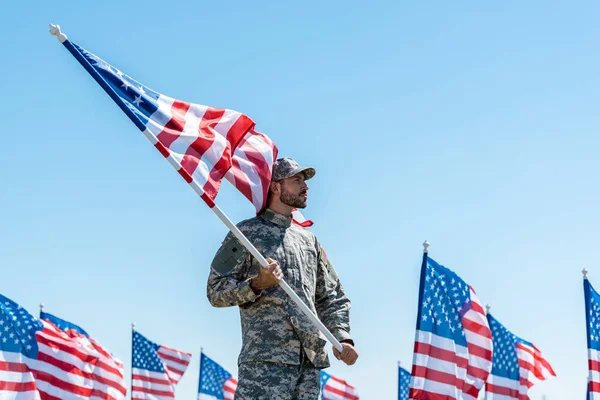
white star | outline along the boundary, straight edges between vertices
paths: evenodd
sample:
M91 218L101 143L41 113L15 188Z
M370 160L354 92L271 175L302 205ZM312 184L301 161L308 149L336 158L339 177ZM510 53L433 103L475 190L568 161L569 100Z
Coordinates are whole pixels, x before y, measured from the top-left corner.
M144 102L143 101L141 97L142 96L135 96L135 98L134 103L138 106L140 106L140 103Z

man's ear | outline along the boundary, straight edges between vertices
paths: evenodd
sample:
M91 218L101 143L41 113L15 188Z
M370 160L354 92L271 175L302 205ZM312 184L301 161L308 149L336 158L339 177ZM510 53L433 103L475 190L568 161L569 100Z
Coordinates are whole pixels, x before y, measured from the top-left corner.
M279 184L276 182L271 182L270 185L270 190L272 193L279 194L280 188Z

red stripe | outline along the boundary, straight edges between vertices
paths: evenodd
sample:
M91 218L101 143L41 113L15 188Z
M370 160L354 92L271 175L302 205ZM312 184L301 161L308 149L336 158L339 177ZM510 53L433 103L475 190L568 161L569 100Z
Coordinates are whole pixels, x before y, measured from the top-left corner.
M34 381L28 382L7 382L0 380L0 391L21 392L33 391L38 390ZM1 394L0 397L1 399Z
M590 370L596 371L600 372L600 362L598 361L592 360L588 360L588 366Z
M468 365L468 360L462 357L459 357L455 352L439 348L425 343L419 342L415 342L414 352L420 354L427 355L433 358L441 360L452 363L456 365L461 368L466 369Z
M353 400L359 400L359 397L345 391L327 385L324 387L324 391L328 391L335 395L340 396L344 399ZM327 396L324 396L324 399L327 400Z
M253 202L253 196L251 188L249 182L247 178L241 169L240 163L237 157L232 157L232 165L231 172L235 178L234 185L238 191L239 191L251 202Z
M516 399L521 399L521 396L518 389L508 388L509 387L495 385L488 383L486 383L486 391L490 393L507 396Z
M155 145L155 146L162 155L166 158L168 158L170 154L170 152L162 143L158 142Z
M26 365L22 363L10 362L6 362L2 361L1 363L0 361L0 371L24 373L29 371L29 369Z
M174 141L179 138L185 126L185 116L191 104L186 102L175 100L171 107L172 118L165 124L163 130L155 137L168 149Z
M591 392L600 392L600 384L599 382L591 381L589 383L589 387Z
M39 393L42 400L64 400L58 397L53 396L40 390L39 389Z
M163 391L135 386L133 386L132 389L132 394L141 393L150 394L159 396L170 397L174 398L174 393L169 391Z
M177 350L163 345L161 345L159 349L159 352L164 351L169 351L174 352L181 356L182 359L187 358L187 359L191 359L192 355L191 353L188 353Z
M184 367L188 367L186 366L188 365L190 360L183 360L174 356L163 353L159 351L158 353L161 359L171 361L181 365Z
M456 398L451 396L434 393L422 390L415 389L411 388L409 392L409 399L422 400L456 400Z

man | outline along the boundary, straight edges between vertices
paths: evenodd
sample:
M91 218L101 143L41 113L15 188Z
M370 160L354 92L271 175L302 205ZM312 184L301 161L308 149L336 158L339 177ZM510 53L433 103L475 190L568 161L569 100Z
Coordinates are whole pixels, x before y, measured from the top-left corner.
M230 232L225 239L213 260L207 286L207 293L210 303L216 307L239 306L242 326L242 347L238 361L238 383L235 400L286 400L297 399L316 400L320 398L320 370L329 366L325 338L278 285L283 278L342 344L343 349L341 353L334 349L335 357L349 365L354 364L358 356L351 337L349 319L350 303L333 267L313 233L292 223L292 209L306 207L308 187L306 181L315 175L315 169L308 167L300 167L296 161L286 157L277 160L274 166L266 209L257 216L237 224L240 230L269 262L268 268L263 268Z

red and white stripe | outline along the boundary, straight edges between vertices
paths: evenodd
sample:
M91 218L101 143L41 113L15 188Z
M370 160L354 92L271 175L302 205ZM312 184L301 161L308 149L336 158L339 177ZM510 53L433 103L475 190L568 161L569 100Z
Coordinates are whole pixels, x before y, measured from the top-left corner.
M250 192L244 193L255 205L264 203L265 199L259 194L264 192L265 179L269 179L276 150L272 142L264 135L254 131L254 122L244 114L226 109L221 109L180 101L161 94L157 101L158 107L147 123L144 133L161 153L178 171L185 180L200 191L203 199L212 207L223 177L234 166L235 184L237 188L249 188ZM265 167L270 173L265 176Z
M155 372L137 368L133 368L132 381L132 398L137 399L147 399L151 400L172 399L175 397L175 387L185 372L191 360L191 353L186 353L161 345L158 350L158 355L164 365L165 373Z
M38 352L37 359L31 359L19 353L0 352L0 400L22 400L37 399L48 400L71 399L125 399L126 389L123 377L123 364L112 356L93 339L89 339L73 330L63 331L48 321L41 320L44 329L35 333L38 344Z
M533 385L550 377L556 375L550 364L535 346L522 343L518 343L516 347L518 361L520 378L519 383L507 378L490 375L486 384L486 400L510 400L514 399L521 400L529 400L528 391Z
M192 354L183 352L173 349L161 345L158 351L158 356L163 362L166 371L171 381L176 385L179 381L186 370L192 358Z
M237 390L238 381L237 379L232 377L228 379L225 383L223 388L224 392L224 400L233 400L235 396L236 388Z
M589 400L600 400L600 351L588 347L588 359L589 375L588 379L589 393Z
M269 137L252 129L244 137L240 143L235 149L232 159L232 166L225 176L245 197L253 203L257 212L261 211L266 205L273 165L277 157L278 150Z
M238 381L235 377L231 377L224 383L223 388L223 400L234 400L235 394L238 385ZM220 400L220 397L216 397L205 393L199 393L197 399L200 400Z
M467 343L466 347L458 345L452 340L426 331L418 330L416 334L410 394L409 399L447 400L454 399L476 400L481 389L484 385L492 368L492 354L493 346L490 328L482 306L473 289L470 288L471 307L462 318L462 323Z
M359 398L355 388L351 385L350 385L345 381L340 379L333 376L330 376L325 383L323 390L323 400L358 400Z
M298 209L294 208L292 211L292 222L295 224L305 228L309 228L310 227L314 224L312 220L307 220L303 215Z

